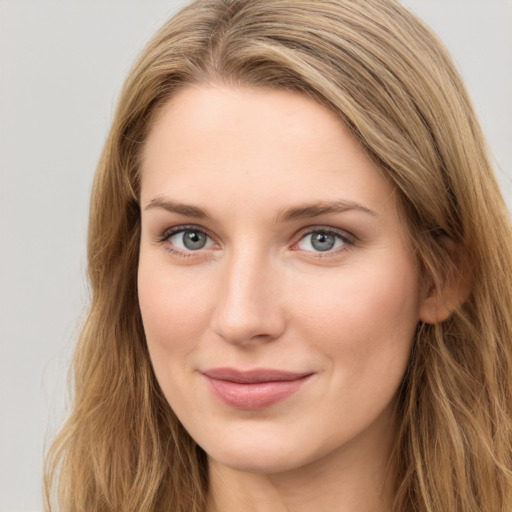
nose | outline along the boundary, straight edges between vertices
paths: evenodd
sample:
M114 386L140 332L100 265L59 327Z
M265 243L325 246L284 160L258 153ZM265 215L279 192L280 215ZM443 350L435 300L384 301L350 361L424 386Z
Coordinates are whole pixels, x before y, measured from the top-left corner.
M253 345L268 342L279 338L285 329L286 320L281 299L283 290L280 282L279 270L276 264L272 264L270 258L245 251L238 254L233 254L225 264L219 286L219 294L212 320L213 331L219 336L230 343L242 345L247 344Z

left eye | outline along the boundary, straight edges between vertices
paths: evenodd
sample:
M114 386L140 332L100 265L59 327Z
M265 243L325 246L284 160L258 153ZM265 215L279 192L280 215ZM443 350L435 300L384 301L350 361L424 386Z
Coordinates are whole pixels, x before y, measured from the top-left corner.
M337 249L349 243L349 241L341 235L337 233L323 230L317 230L309 233L302 237L297 246L299 249L307 251L323 252L332 251L333 249Z
M175 232L168 237L168 241L176 248L183 251L198 251L198 250L210 247L214 242L209 238L207 234L202 231L195 229L183 229Z

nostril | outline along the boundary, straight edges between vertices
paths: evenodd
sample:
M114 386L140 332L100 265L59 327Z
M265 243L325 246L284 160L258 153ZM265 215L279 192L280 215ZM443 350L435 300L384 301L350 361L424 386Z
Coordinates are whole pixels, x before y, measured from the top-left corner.
M253 302L250 304L244 304L239 301L234 304L230 303L219 304L212 321L212 327L214 332L226 341L237 344L269 342L279 337L284 330L284 316L277 307L268 308L268 303L257 304Z
M227 342L239 344L263 342L267 342L272 340L279 336L279 331L270 326L268 320L253 318L252 321L240 319L242 318L228 320L225 318L216 321L213 329L215 333Z

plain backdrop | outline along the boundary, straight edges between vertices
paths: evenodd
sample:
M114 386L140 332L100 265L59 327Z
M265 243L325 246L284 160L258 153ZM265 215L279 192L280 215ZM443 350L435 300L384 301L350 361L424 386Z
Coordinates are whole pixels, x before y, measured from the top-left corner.
M41 488L42 452L63 420L66 401L67 368L88 296L85 274L85 245L88 199L94 169L109 126L122 81L135 57L153 32L184 2L172 0L0 0L0 312L0 512L42 511ZM448 46L466 81L494 155L498 175L510 206L512 198L512 1L506 0L406 0L407 4L431 24Z

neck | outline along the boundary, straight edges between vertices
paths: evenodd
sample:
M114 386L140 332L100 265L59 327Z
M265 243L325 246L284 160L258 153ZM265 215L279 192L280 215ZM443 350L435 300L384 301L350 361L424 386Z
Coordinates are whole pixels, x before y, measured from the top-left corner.
M228 467L217 461L209 458L210 483L207 512L225 512L235 510L243 510L247 512L310 512L315 509L324 512L388 512L392 509L392 503L394 492L393 468L389 462L394 438L390 427L386 433L385 440L382 436L382 424L377 437L370 431L362 434L348 444L315 461L309 462L300 467L277 473L260 473L243 471Z

